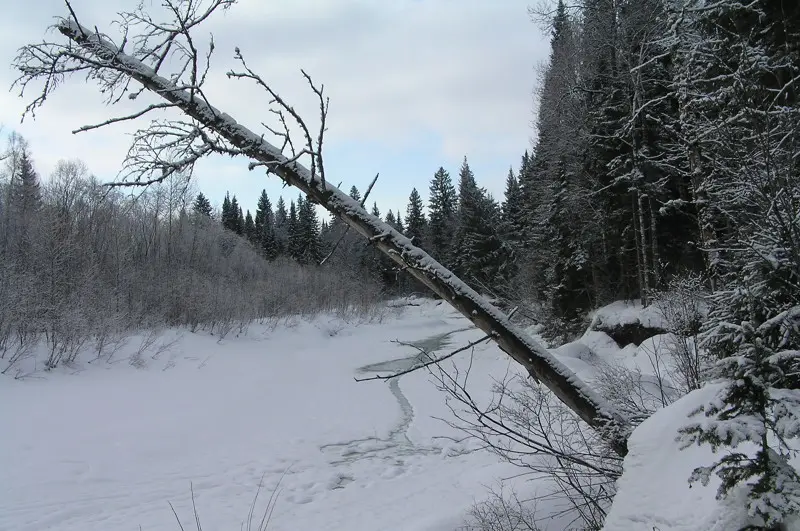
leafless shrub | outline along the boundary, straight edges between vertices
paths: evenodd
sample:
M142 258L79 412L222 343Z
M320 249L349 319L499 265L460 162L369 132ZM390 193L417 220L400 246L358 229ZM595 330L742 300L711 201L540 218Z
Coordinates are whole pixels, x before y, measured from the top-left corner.
M658 351L647 354L649 362L654 370L654 375L646 374L638 367L632 369L617 363L600 363L597 368L597 375L592 382L594 389L615 405L629 417L634 425L639 424L659 409L667 406L682 395L672 384L669 373Z
M651 374L644 374L640 368L627 368L621 364L605 363L597 367L598 372L593 384L598 391L623 411L637 424L659 409L665 407L687 393L700 387L702 383L701 372L704 361L701 353L697 347L697 337L707 308L702 280L698 275L672 279L666 291L659 293L654 303L663 315L668 333L655 336L639 346L638 353L646 358Z
M40 336L35 323L35 306L34 297L37 293L32 275L17 272L6 262L0 261L0 359L5 360L7 364L2 373L4 374L23 360L29 357L39 342Z
M112 324L105 320L103 324L95 329L95 346L96 356L94 360L90 360L89 363L102 359L104 356L109 363L116 353L126 345L129 339L129 334L126 330L116 323Z
M438 388L446 394L448 406L454 420L444 421L466 435L481 442L483 447L492 451L505 460L520 467L533 477L547 480L550 489L536 495L535 499L551 501L558 498L565 505L553 514L540 514L541 518L561 517L581 524L588 529L600 529L615 493L615 481L621 474L622 459L605 443L600 434L590 428L540 384L525 376L509 373L502 379L495 382L492 396L488 403L481 403L472 396L468 383L472 362L465 370L453 364L447 368L439 365L429 368Z
M246 519L242 522L241 527L242 531L266 531L269 527L278 499L280 492L280 486L283 479L288 471L288 468L279 479L275 487L271 492L266 504L262 512L257 513L256 509L260 495L263 489L263 475L259 483L255 495L251 503ZM196 503L193 485L191 488L192 518L196 531L202 531L202 527L200 518ZM169 502L170 507L177 523L178 528L182 531L186 531L173 505Z
M681 388L684 394L699 388L702 384L702 369L705 362L702 353L698 346L698 336L703 320L707 316L708 306L706 298L707 292L702 278L696 274L680 277L676 277L669 282L667 289L656 297L655 305L662 311L671 335L670 344L666 346L673 360L673 369L676 373L676 382Z
M156 360L164 353L170 351L175 345L179 343L183 336L177 335L171 339L161 341L153 350L153 354L151 355L151 359Z
M18 363L32 356L35 347L39 340L38 336L33 331L30 327L22 326L18 326L14 332L9 334L2 348L2 355L0 358L6 360L6 366L0 374L7 374L9 370L16 367Z
M152 324L147 326L142 332L143 334L135 350L127 359L128 363L132 366L138 369L146 368L147 364L145 357L145 353L153 348L158 338L162 336L163 332L161 328Z
M237 336L244 335L246 334L252 321L252 319L245 316L241 316L237 318L236 326L237 332Z
M90 338L85 316L75 307L60 308L53 312L46 321L44 334L48 348L48 357L45 363L47 369L55 368L61 363L73 363Z
M489 499L476 504L470 509L466 523L458 531L541 531L536 524L536 504L534 500L521 500L515 491L507 493L502 489L498 491L491 491Z
M128 363L133 367L137 369L141 369L146 368L147 364L143 357L142 353L138 352L134 352L128 359Z
M227 317L219 317L211 326L211 333L217 335L220 341L224 339L235 327L235 322L233 318Z
M145 352L151 349L156 342L162 335L163 331L157 327L151 326L146 329L138 345L135 355L141 358Z

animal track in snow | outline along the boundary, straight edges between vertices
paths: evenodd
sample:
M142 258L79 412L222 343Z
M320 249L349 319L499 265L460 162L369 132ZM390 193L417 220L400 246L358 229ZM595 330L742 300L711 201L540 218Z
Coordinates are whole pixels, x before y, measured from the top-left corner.
M443 446L415 444L408 436L408 431L414 419L414 408L400 388L400 376L387 381L389 389L397 401L400 411L400 417L396 425L391 429L386 437L373 436L336 443L327 444L320 447L320 451L329 457L330 463L335 466L346 466L362 460L380 460L389 462L386 469L379 476L388 479L400 477L409 471L403 458L435 454L440 454L446 457L452 456ZM428 360L424 353L416 353L414 355L364 366L356 371L360 374L391 373L407 370ZM449 342L449 337L468 328L462 328L417 341L408 343L428 353L444 348ZM355 480L350 476L345 476L348 480L337 484L336 488L341 488Z

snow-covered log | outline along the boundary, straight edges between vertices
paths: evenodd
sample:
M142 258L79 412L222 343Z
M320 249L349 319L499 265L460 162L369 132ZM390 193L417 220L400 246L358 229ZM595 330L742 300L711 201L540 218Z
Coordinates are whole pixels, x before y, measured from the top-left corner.
M217 151L249 157L252 167L265 166L288 184L299 189L370 241L414 277L450 304L493 339L500 348L546 386L587 424L602 432L609 445L620 455L625 455L630 423L602 398L527 334L511 323L508 317L408 239L377 217L370 214L355 200L297 161L297 157L287 158L281 150L225 113L211 105L196 86L179 86L136 57L125 52L97 31L88 29L79 23L73 12L72 18L59 19L55 28L72 42L69 46L58 45L53 57L42 58L41 45L30 45L31 53L26 56L24 48L17 62L22 86L37 78L45 79L45 96L52 87L54 66L65 57L72 63L61 75L79 71L120 75L134 80L196 121L205 132L212 132L227 143L228 149ZM215 152L213 142L207 142L208 152ZM41 98L31 106L39 105L46 98Z

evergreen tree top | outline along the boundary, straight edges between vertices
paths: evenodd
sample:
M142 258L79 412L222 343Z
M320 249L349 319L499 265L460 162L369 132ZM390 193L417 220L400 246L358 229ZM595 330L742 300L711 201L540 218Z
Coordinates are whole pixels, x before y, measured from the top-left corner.
M212 206L210 202L206 196L200 191L196 197L192 207L194 212L197 214L203 215L210 218L212 215Z
M265 211L271 209L271 203L267 194L266 190L262 190L258 200L257 206L258 210Z
M432 222L441 220L443 222L453 216L456 210L457 194L449 174L444 168L440 167L434 175L430 185L429 194L429 207L430 217Z

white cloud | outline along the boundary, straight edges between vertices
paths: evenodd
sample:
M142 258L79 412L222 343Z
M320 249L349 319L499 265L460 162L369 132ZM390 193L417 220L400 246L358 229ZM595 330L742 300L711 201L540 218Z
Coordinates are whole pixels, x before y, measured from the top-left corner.
M386 166L396 163L398 150L405 159L414 159L419 134L438 137L439 158L425 175L411 176L402 184L424 190L437 166L457 163L465 153L473 163L489 169L492 174L478 177L503 182L509 164L515 165L529 141L534 65L547 56L547 41L527 18L526 0L395 0L389 3L372 0L243 0L204 29L214 32L217 51L208 90L213 103L253 129L266 117L266 98L251 83L226 79L224 72L231 67L233 46L240 46L248 61L308 116L316 118L316 105L298 71L304 67L318 83L324 83L331 100L329 150L339 143L355 145L363 141L372 150L386 150ZM68 132L82 124L100 121L110 116L95 88L76 79L61 89L41 112L36 122L27 123L18 130L30 139L39 168L46 175L60 157L81 157L98 175L112 177L126 152L129 127L121 126L104 132L73 136ZM9 63L17 47L40 38L53 17L65 12L61 0L36 0L36 10L21 2L6 9L4 21L16 21L0 32L0 53ZM113 12L134 7L138 0L115 1L74 0L73 5L84 23L106 28ZM0 94L0 123L16 128L23 103L12 94ZM0 70L0 83L10 84L15 74L8 68Z

